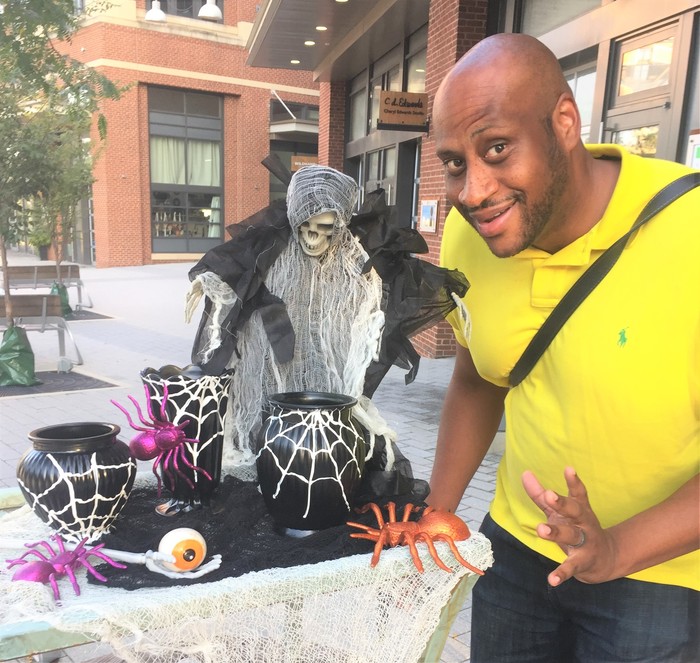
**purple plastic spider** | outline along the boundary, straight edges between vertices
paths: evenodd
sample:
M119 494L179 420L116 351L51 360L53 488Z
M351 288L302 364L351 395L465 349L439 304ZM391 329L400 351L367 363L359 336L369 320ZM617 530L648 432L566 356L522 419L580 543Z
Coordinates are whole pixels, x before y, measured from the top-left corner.
M162 484L161 477L157 472L160 466L163 477L169 479L170 489L174 491L175 481L172 469L194 490L194 483L182 471L179 466L180 461L195 473L200 472L211 482L211 477L207 471L192 464L186 455L185 443L198 444L199 440L186 437L183 430L190 422L186 420L176 425L167 420L166 409L168 398L168 387L166 383L163 388L163 398L161 402L159 419L154 416L148 387L144 385L147 411L151 421L145 420L137 400L132 396L127 396L135 407L140 421L144 427L137 426L126 409L114 400L110 401L125 414L130 425L134 430L141 431L129 444L132 453L139 460L149 460L154 459L153 472L158 482L158 493L160 497Z
M57 578L68 576L76 595L80 595L80 590L75 575L75 569L81 564L94 577L104 583L108 580L91 565L87 558L92 555L116 568L127 568L126 565L116 562L100 551L104 544L99 544L88 549L84 548L87 538L82 540L73 550L66 550L63 539L58 535L54 535L50 538L57 544L58 551L46 540L24 545L30 549L17 559L7 561L8 569L18 565L22 565L13 576L13 580L23 580L44 583L50 582L55 600L60 600L60 594L57 583ZM31 561L24 558L32 554L39 559ZM45 549L45 553L39 551L40 546Z

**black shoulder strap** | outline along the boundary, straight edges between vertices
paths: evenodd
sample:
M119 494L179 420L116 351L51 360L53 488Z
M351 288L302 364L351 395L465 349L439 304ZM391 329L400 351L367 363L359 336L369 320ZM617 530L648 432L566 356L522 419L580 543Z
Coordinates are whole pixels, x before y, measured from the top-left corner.
M680 177L661 189L646 205L629 231L612 244L579 278L565 294L538 330L512 370L509 377L509 386L517 386L528 374L537 362L555 336L574 311L610 270L621 254L630 236L642 225L678 198L700 184L700 172L693 172Z

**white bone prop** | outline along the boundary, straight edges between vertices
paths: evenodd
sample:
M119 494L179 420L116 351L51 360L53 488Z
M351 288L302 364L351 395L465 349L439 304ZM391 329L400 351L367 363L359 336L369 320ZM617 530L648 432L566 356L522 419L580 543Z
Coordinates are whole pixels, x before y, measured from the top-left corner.
M177 528L166 533L160 542L158 551L149 550L144 553L136 553L105 548L101 548L100 552L116 561L128 563L145 565L148 570L165 576L172 579L192 579L200 577L219 568L221 564L221 555L213 555L210 561L202 565L207 550L205 541L198 531L188 528ZM7 549L26 549L26 542L16 539L0 537L0 548ZM74 550L79 544L64 542L65 550ZM194 550L194 554L190 558L189 549ZM192 544L190 548L183 544ZM86 547L87 552L91 549Z

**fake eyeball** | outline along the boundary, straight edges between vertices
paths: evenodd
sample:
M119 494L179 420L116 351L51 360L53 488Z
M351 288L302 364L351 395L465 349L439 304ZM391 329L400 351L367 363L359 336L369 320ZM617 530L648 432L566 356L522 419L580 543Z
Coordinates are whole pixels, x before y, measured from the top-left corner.
M158 551L162 553L174 555L175 559L174 563L163 562L163 565L172 570L178 572L192 571L201 565L207 555L207 545L201 534L192 528L177 528L168 532L160 541Z

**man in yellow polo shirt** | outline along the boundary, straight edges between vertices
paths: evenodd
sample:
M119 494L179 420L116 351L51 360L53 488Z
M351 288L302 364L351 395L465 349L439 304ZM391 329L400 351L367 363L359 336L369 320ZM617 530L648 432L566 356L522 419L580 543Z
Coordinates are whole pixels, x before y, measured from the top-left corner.
M438 157L444 163L447 197L453 205L443 232L442 264L463 271L471 285L460 310L450 317L459 343L454 372L446 395L428 501L432 506L454 510L490 445L506 407L506 445L491 510L482 527L493 543L495 563L474 589L471 663L645 661L650 663L700 660L697 645L700 567L700 187L681 197L633 235L615 266L564 325L524 382L509 390L507 377L528 343L569 287L602 252L628 231L647 201L662 187L690 170L678 164L629 155L615 146L582 146L578 109L554 55L532 36L500 33L481 42L464 56L442 82L434 103L432 123Z

